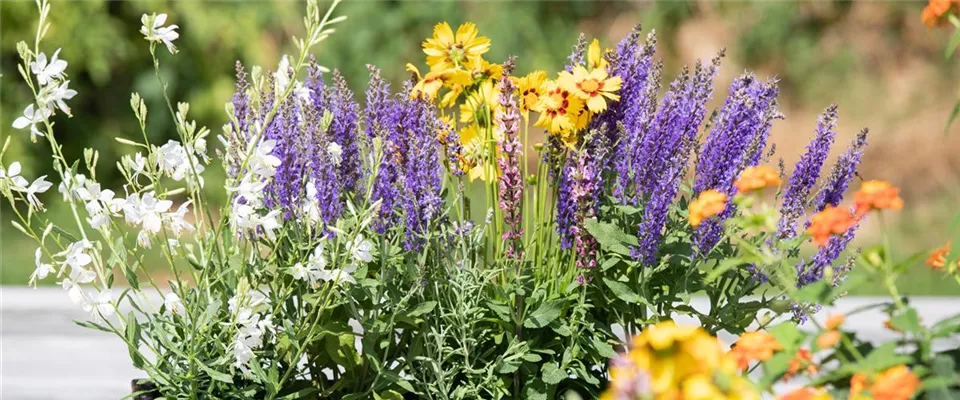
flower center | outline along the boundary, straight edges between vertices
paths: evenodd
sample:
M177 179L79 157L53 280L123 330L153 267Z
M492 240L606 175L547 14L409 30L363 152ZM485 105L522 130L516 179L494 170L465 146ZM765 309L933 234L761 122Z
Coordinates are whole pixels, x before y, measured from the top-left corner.
M591 93L595 92L599 89L600 85L595 79L587 79L580 83L580 89L587 93Z
M461 45L457 44L452 46L448 52L448 55L450 59L456 63L460 63L463 59L465 55L465 52Z

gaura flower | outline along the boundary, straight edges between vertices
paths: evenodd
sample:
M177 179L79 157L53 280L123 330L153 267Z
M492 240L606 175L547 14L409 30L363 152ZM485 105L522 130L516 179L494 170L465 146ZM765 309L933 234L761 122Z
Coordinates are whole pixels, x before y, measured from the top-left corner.
M519 110L525 114L532 110L535 111L541 96L545 94L545 89L546 73L543 71L534 71L521 78L519 77L513 77L512 79L518 88L519 98Z
M832 235L840 235L846 233L852 226L856 224L856 220L848 209L828 206L813 216L807 232L813 239L814 243L821 247L825 246Z
M425 40L422 44L423 50L427 57L427 63L433 71L440 71L474 63L485 53L489 50L491 44L488 37L478 36L478 28L472 23L465 23L459 26L455 35L448 23L444 22L435 25L432 38Z
M689 222L691 226L698 227L703 221L720 213L726 208L727 199L727 195L719 191L713 189L709 189L701 193L689 206Z
M870 180L863 183L860 190L855 193L854 200L856 207L856 215L861 216L874 209L887 209L900 210L903 206L903 201L899 196L899 189L893 186L887 181Z
M739 369L743 370L747 369L751 361L767 361L772 357L775 351L782 350L782 346L773 335L762 331L746 332L739 337L731 351L731 353L736 360Z
M588 109L592 112L602 112L607 108L606 99L614 101L619 101L620 97L616 93L620 88L622 84L622 80L619 76L609 77L605 68L595 68L589 72L582 65L576 65L571 73L563 70L559 75L558 80L561 85L586 103Z
M913 397L920 385L920 382L916 375L903 364L887 369L871 379L861 373L855 374L851 380L850 398L854 399L861 395L869 383L869 391L870 395L873 399L892 400L908 400Z
M842 335L840 331L834 330L830 330L820 334L816 340L818 347L822 349L827 349L835 347L839 342Z
M573 131L575 128L576 119L583 107L583 102L568 90L555 81L547 81L545 85L546 93L541 96L536 108L541 113L538 120L536 121L535 126L544 128L552 134L561 134L567 132Z
M813 388L802 388L790 392L778 398L780 400L832 400L833 398L827 391L821 388L817 389Z
M788 381L800 371L800 369L805 367L808 374L816 374L818 370L817 366L813 363L812 354L809 349L801 348L797 352L794 358L790 362L788 370L783 377L784 382Z
M491 119L499 108L499 93L495 88L492 80L486 80L480 84L476 90L470 93L464 103L460 105L460 122L469 124L475 122L484 127L490 126Z
M752 166L745 169L740 175L735 184L739 193L745 193L760 189L767 187L775 187L781 185L781 179L777 170L768 166Z
M934 250L930 255L926 261L926 264L935 270L939 270L944 268L946 264L946 256L950 253L951 249L951 243L948 241L945 245L941 247ZM957 261L957 266L960 267L960 260Z

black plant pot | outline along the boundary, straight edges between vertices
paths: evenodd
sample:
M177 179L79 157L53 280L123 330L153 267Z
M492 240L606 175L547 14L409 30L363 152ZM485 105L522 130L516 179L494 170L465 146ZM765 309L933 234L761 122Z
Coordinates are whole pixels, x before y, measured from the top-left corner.
M156 385L148 380L144 379L134 379L131 383L131 388L134 393L141 393L135 396L134 396L132 400L153 400L160 397L160 393L157 389Z

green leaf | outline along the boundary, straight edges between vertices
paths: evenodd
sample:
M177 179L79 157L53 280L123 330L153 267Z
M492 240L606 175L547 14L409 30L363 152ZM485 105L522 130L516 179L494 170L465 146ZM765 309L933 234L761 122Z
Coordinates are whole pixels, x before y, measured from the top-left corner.
M595 336L593 336L591 341L594 348L597 352L597 354L605 358L614 358L617 354L609 343L601 340Z
M876 348L868 354L861 364L863 368L869 371L881 371L899 364L906 364L912 361L912 357L897 354L897 348L900 343L894 342L888 342Z
M948 134L950 130L949 129L953 122L960 112L960 99L954 105L951 111L944 129L944 135Z
M77 325L85 328L99 330L104 332L113 333L113 332L104 326L93 322L87 321L76 321L72 321Z
M436 307L437 303L436 301L428 301L419 304L411 311L407 314L411 317L416 317L427 313L431 311Z
M957 27L953 35L949 41L944 54L945 59L950 59L956 50L959 45L960 47L960 27Z
M585 226L587 230L598 242L602 248L622 255L630 255L627 245L636 246L638 242L637 238L624 232L616 225L609 223L599 222L594 218L585 220Z
M919 317L915 309L909 308L901 313L896 315L891 318L891 326L904 332L914 333L918 333L922 331L922 327L920 323Z
M648 301L636 293L628 286L625 283L617 281L604 277L603 282L613 293L618 298L630 304L648 304Z
M197 362L196 365L198 366L214 380L229 384L233 384L234 383L231 375L221 372L215 370L206 365L202 362Z
M561 310L560 306L563 302L559 300L544 302L542 305L528 316L524 322L524 327L531 328L541 328L546 326L559 317Z
M568 377L565 371L559 369L557 365L552 362L548 362L542 366L541 370L542 378L543 382L549 385L553 385L557 384L562 381Z
M125 334L128 344L128 353L135 368L142 369L144 365L144 360L139 352L140 332L140 327L133 310L128 315L127 324Z

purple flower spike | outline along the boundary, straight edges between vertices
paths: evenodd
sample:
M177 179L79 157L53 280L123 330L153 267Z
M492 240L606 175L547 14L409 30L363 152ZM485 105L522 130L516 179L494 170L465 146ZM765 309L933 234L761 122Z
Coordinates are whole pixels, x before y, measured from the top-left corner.
M807 151L798 162L785 190L783 203L780 209L780 220L778 224L777 238L788 239L796 236L796 221L804 214L810 193L820 176L822 167L828 156L836 134L837 105L830 105L819 118L816 130L816 135L807 147Z
M499 188L499 207L503 212L506 229L501 239L506 243L505 251L506 257L519 259L523 257L523 252L519 245L522 243L523 231L522 201L523 197L523 179L520 169L520 163L523 158L522 145L518 138L519 123L520 119L519 110L514 94L516 88L514 84L507 76L500 80L500 89L501 93L499 99L502 111L498 115L497 121L503 134L502 139L498 144L499 148L498 166L502 173L498 182Z

